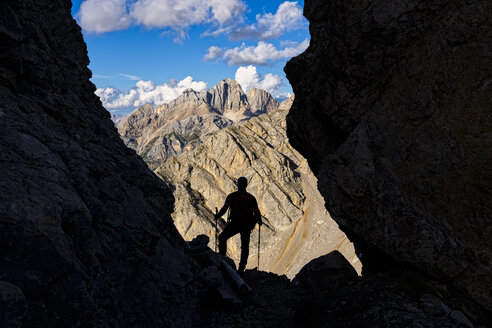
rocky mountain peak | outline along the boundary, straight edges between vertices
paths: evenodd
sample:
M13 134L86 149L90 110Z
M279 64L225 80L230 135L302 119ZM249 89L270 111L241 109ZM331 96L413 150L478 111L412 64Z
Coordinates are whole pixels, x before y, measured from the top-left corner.
M229 88L230 89L240 90L243 91L239 83L235 80L228 78L221 80L215 87L219 89Z
M227 118L235 122L245 119L252 116L251 108L246 95L237 81L229 79L226 79L221 81L207 92L207 102L216 110Z
M179 109L178 107L184 104L189 103L196 106L200 103L206 103L206 99L204 98L202 93L197 92L191 88L187 88L189 89L184 90L180 96L174 100L169 103L168 106L170 108Z
M281 103L278 108L279 111L289 111L294 103L295 97L293 94L291 97L281 102Z
M246 94L249 103L251 108L251 112L257 115L263 113L267 113L272 111L278 109L279 105L277 101L273 97L270 93L264 90L256 88L251 88L253 89L248 90Z
M194 148L199 142L200 136L208 134L240 121L245 120L265 112L270 112L278 108L278 104L272 96L266 91L257 89L250 91L250 98L246 96L238 82L230 79L224 79L208 91L197 92L192 89L187 89L176 99L167 104L160 105L154 110L150 104L140 107L121 121L117 128L126 145L134 149L142 156L152 169L156 168L158 164L170 156L176 155L187 149ZM255 111L251 111L250 99Z

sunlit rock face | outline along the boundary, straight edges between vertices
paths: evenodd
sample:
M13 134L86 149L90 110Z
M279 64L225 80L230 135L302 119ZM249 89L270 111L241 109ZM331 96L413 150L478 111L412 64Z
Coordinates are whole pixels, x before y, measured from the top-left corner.
M157 174L175 187L174 195L176 200L173 218L178 230L186 240L190 240L200 234L210 235L210 247L214 247L215 223L213 218L214 208L223 206L227 194L237 190L235 179L241 176L247 177L249 181L248 190L257 198L260 210L267 220L261 231L260 256L260 269L293 277L308 261L337 249L360 271L360 263L354 251L353 246L331 218L324 207L324 202L316 187L317 182L306 161L289 143L286 134L286 116L292 104L293 98L283 102L277 110L252 118L246 122L222 129L203 139L197 148L168 159L156 170ZM257 267L258 239L258 229L252 232L248 268ZM240 253L240 241L238 235L229 242L229 256L239 261ZM219 223L219 233L226 224L222 219Z
M174 226L170 215L174 200L168 187L150 171L142 160L123 144L107 112L94 92L96 87L89 81L91 73L87 68L89 61L80 29L72 18L70 1L54 0L8 0L0 2L0 42L1 46L0 79L0 287L2 311L11 311L0 316L10 326L38 327L75 326L100 327L190 327L197 312L197 301L191 263L185 253L186 245Z
M254 116L269 112L278 108L279 104L268 92L258 89L250 89L246 95L237 81L226 78L208 91L196 92L191 89L185 90L179 97L168 104L164 104L154 108L149 104L140 107L122 120L118 126L119 133L127 146L136 150L139 155L144 159L151 169L155 169L167 158L181 154L185 150L193 149L200 144L200 140L207 135L231 125L248 119Z
M426 272L447 283L449 290L457 290L460 297L470 298L486 309L492 310L492 228L491 173L492 147L491 132L492 85L490 81L492 27L490 22L491 2L486 0L465 2L433 1L333 1L310 0L305 2L304 14L310 21L311 42L306 52L290 61L285 70L297 97L288 116L288 135L291 142L308 161L318 179L318 184L331 214L355 244L356 250L362 253L363 268L372 271L409 266Z

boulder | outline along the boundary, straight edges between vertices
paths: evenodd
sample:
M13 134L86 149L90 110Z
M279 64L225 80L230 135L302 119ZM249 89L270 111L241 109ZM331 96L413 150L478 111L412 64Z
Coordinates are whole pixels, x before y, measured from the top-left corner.
M334 251L326 255L316 258L303 267L293 280L294 284L302 285L302 286L316 290L319 289L333 288L333 286L352 281L358 277L357 273L353 267L341 253L337 251Z
M7 328L22 327L22 319L26 313L27 308L26 301L25 297L21 290L16 286L4 281L0 281L0 322L3 327Z

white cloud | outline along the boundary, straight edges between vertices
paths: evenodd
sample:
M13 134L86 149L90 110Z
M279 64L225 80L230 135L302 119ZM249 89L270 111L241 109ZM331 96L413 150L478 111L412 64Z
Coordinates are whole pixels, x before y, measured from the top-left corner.
M135 18L136 22L149 28L158 27L185 27L196 24L212 22L223 24L230 22L235 16L241 16L245 9L245 5L239 0L211 0L207 1L197 0L137 0L131 7L131 16Z
M257 46L247 46L243 43L240 47L224 50L214 46L210 47L207 54L204 56L204 60L213 60L219 57L229 65L267 65L272 62L285 59L288 59L302 53L309 45L309 40L304 40L304 41L293 46L278 50L273 44L262 41L259 42Z
M210 0L206 1L200 0L85 0L81 5L79 13L77 14L78 20L83 29L89 32L101 33L128 28L131 24L140 25L150 29L155 28L171 28L175 33L177 42L187 37L186 29L192 25L205 24L211 24L221 28L225 24L243 20L243 14L246 7L242 0Z
M116 109L135 108L149 103L155 106L170 102L175 99L186 89L190 88L198 92L207 89L208 87L207 83L200 81L195 81L190 75L179 82L172 80L168 83L156 86L153 81L145 81L141 80L137 82L135 87L129 90L120 90L110 87L97 89L95 93L99 96L103 104L106 109Z
M100 88L95 91L95 94L100 97L101 101L103 104L109 102L115 95L118 91L118 90L114 88L109 87L104 89Z
M301 28L306 25L302 13L302 9L297 2L291 2L287 1L280 4L275 14L270 13L260 14L256 15L256 23L239 28L230 33L231 38L236 40L250 38L248 39L266 40L279 37L286 32Z
M77 15L77 19L82 28L87 31L97 33L102 33L124 29L128 28L131 23L131 19L127 13L126 0L85 0L81 5Z
M137 81L141 80L141 78L135 75L126 74L122 73L118 74L123 77L128 78L128 79Z
M280 103L288 99L294 95L293 93L289 92L282 92L284 93L280 93L276 95L275 94L275 99Z
M216 46L210 46L207 53L204 57L204 60L209 61L210 61L214 60L218 58L223 54L223 50L220 48Z
M257 67L250 65L248 66L242 66L238 68L235 74L235 80L240 84L242 89L246 91L253 88L257 88L265 90L269 92L274 95L278 94L282 83L282 79L280 76L269 73L263 76L257 72Z

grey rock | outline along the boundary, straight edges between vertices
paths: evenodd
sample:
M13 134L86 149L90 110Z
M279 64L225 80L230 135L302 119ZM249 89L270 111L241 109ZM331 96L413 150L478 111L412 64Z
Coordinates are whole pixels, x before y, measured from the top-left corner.
M221 272L219 270L217 266L210 266L201 270L200 273L201 278L205 281L205 285L211 288L215 287L219 287L224 284L224 279Z
M273 98L271 94L263 90L255 88L249 89L246 94L248 102L251 108L251 112L256 115L262 114L264 113L268 113L274 110L278 109L279 105L277 101Z
M25 315L27 310L27 306L25 297L21 290L17 287L9 283L4 281L0 281L0 323L2 327L8 328L21 327L22 325L22 319Z
M492 230L491 174L492 146L490 113L492 88L490 81L492 27L490 17L492 2L485 0L454 3L443 0L429 1L329 1L311 0L305 2L305 13L310 22L311 42L306 52L288 62L285 70L297 97L288 117L288 135L293 146L305 156L318 179L318 185L331 215L354 243L357 253L362 253L363 267L367 272L401 268L416 267L458 289L462 297L472 299L479 305L472 311L492 311L492 251L490 237Z
M419 299L420 305L424 312L430 314L437 316L441 316L446 315L452 311L440 300L440 299L435 296L431 294L423 294Z
M174 226L170 215L174 201L169 187L155 176L135 153L123 144L110 117L95 94L95 87L90 81L89 61L80 28L71 16L71 1L53 0L7 0L0 2L0 42L2 46L0 68L0 154L0 279L16 286L24 293L27 312L23 317L14 315L25 327L47 327L83 325L93 327L119 326L191 327L197 316L198 302L193 274L196 264L188 257L186 244ZM21 298L20 290L9 288L15 297Z
M229 119L235 122L246 119L252 115L250 105L247 98L238 82L230 79L225 79L212 88L207 93L207 102L217 111Z
M333 252L315 259L306 264L294 278L293 282L307 288L318 289L333 288L333 285L338 284L344 284L357 278L357 273L353 267L341 253L337 251L333 251Z
M473 328L474 326L470 321L462 312L457 310L454 310L449 313L449 318L457 322L460 326L460 327L464 327Z

